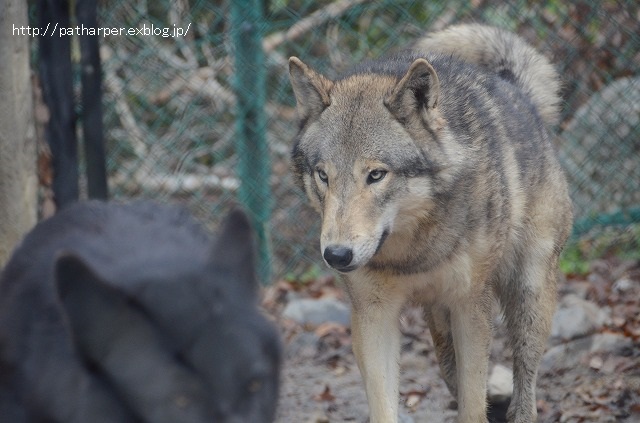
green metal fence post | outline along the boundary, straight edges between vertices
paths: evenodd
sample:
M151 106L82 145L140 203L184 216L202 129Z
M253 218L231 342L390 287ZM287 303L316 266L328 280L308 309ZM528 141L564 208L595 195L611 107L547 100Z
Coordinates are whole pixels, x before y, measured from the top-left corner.
M264 110L266 91L266 80L262 42L264 21L262 0L231 0L232 41L235 49L235 90L237 102L236 109L236 151L239 159L238 166L238 173L241 180L241 184L238 195L240 201L250 214L256 231L259 251L258 276L262 283L269 283L271 276L271 265L269 221L271 209L270 183L270 164L269 153L266 141L266 121Z

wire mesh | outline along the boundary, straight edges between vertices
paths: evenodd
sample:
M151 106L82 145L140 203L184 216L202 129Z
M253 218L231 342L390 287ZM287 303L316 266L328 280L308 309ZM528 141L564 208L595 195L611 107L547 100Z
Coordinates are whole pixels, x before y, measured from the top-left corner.
M269 171L267 184L247 187L270 212L269 233L274 278L303 272L321 262L318 245L319 220L291 179L288 157L296 129L294 101L288 79L287 58L294 54L330 77L362 60L405 48L424 32L460 22L484 22L515 31L550 58L562 75L564 106L560 123L553 129L560 159L567 170L577 218L576 234L596 230L599 224L639 224L640 196L640 4L634 1L556 1L498 0L451 1L275 0L262 4L263 63L255 70L250 60L242 64L244 72L265 72L264 143L255 148L263 148L254 160L264 160ZM234 87L235 68L234 57L237 42L231 22L231 2L219 0L139 1L110 0L101 4L100 27L149 29L151 34L113 35L101 38L105 95L105 124L110 188L113 198L146 197L187 203L194 213L213 227L236 197L241 185L249 183L241 172L236 126L238 93L244 87ZM165 36L157 29L168 29L170 34L178 35L177 28L184 30L180 36Z

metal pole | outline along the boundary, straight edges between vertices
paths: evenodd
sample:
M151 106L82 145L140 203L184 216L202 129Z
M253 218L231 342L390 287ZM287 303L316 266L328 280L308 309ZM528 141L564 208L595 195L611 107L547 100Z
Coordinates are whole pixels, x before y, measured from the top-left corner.
M264 112L266 89L266 80L262 42L264 24L262 0L231 0L232 39L235 49L235 91L237 100L236 113L236 132L237 136L236 151L238 158L238 173L241 180L241 184L238 195L241 203L250 214L257 236L259 254L258 267L258 277L262 283L269 283L271 278L271 263L269 222L271 213L270 176L270 158L265 136L266 130L266 118Z
M78 161L76 127L76 116L74 108L71 58L70 37L51 33L46 35L40 35L39 40L39 65L44 99L49 109L50 119L45 132L53 157L53 166L54 170L53 187L56 205L58 210L78 200L79 196L78 175ZM46 28L50 23L51 31L56 23L62 28L70 27L69 4L68 0L39 0L38 9L41 28Z
M94 35L79 34L81 57L82 103L83 108L82 122L87 172L88 192L88 197L106 200L108 196L106 169L106 162L103 133L102 92L102 77L98 37ZM97 28L97 0L76 0L76 15L78 23L87 28Z

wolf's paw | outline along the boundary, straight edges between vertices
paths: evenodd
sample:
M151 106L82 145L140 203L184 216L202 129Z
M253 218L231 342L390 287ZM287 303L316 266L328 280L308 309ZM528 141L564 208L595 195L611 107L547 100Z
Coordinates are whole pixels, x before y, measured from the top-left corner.
M507 423L534 423L537 421L537 417L535 413L529 412L525 410L518 410L514 408L510 408L507 414Z

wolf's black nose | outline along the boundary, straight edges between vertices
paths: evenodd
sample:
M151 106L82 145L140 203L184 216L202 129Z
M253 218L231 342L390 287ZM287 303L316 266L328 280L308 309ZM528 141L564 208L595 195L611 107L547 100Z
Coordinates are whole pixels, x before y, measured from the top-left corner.
M343 246L337 245L331 245L326 247L324 251L323 256L327 263L332 267L339 270L348 266L351 262L353 258L353 253L351 249Z

